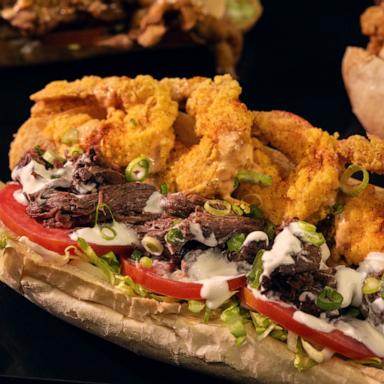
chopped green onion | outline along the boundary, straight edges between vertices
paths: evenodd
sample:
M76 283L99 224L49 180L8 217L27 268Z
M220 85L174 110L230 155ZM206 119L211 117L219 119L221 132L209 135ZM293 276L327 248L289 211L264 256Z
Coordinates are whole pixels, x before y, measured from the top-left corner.
M165 183L164 183L160 185L160 193L163 195L167 195L169 190L168 187L169 186Z
M138 250L135 249L132 253L131 256L131 258L137 262L139 261L142 256L142 253Z
M226 216L230 214L231 212L231 204L228 202L223 200L219 200L215 199L217 200L207 200L204 205L204 209L209 213L216 216Z
M226 243L227 247L230 252L239 252L244 242L245 238L246 237L244 233L240 233L233 235Z
M369 183L369 174L367 170L360 166L355 164L352 164L346 169L341 177L340 182L340 188L342 192L349 196L357 196L366 189ZM353 186L348 183L349 178L353 176L356 172L362 172L363 176L363 180L358 184Z
M145 235L141 242L146 251L152 254L157 256L161 255L164 249L163 245L162 244L157 238L149 236L150 235Z
M243 210L240 206L236 205L232 205L232 210L236 215L241 216L245 213L244 212Z
M250 208L250 212L249 212L248 216L257 219L261 219L265 216L264 215L261 209L254 204L251 204Z
M100 226L100 233L103 239L110 241L115 239L117 235L117 233L115 229L111 226L107 224L104 224Z
M188 310L193 313L199 313L204 309L205 305L205 303L201 301L191 300L189 300L188 303Z
M105 217L107 217L107 213L106 210L108 211L110 215L113 222L115 221L114 218L111 208L106 204L104 203L98 203L96 207L95 220L95 226L99 225L98 224L99 217L100 211L102 212Z
M264 250L259 250L253 262L252 268L249 274L248 275L248 281L249 281L252 288L259 288L261 282L260 279L263 272L263 264L262 257L264 253Z
M267 235L270 242L272 242L275 236L276 225L271 222L272 221L266 220L264 227L264 231Z
M246 182L249 183L254 184L258 184L265 187L268 187L272 185L272 176L268 175L254 171L248 170L240 170L236 177L240 183Z
M79 133L78 129L74 128L71 128L66 131L61 138L61 143L67 145L71 145L76 144L79 140Z
M303 371L311 368L315 366L317 363L308 356L305 352L301 343L301 339L297 339L297 349L294 361L294 367L300 371Z
M367 295L369 294L373 294L381 290L381 285L382 284L380 280L374 277L367 277L365 281L362 290L363 294Z
M127 181L131 182L140 181L144 181L147 177L149 173L151 162L147 157L143 156L139 156L133 160L129 163L125 170L125 176L127 180Z
M131 119L129 120L132 125L136 127L138 125L137 121L133 118L129 118Z
M75 157L82 155L84 152L84 150L80 147L77 145L75 145L69 148L69 155L72 156L77 156Z
M114 252L110 251L105 254L101 256L101 259L105 260L114 272L114 273L119 274L120 272L120 264Z
M46 150L42 156L42 157L48 164L53 165L53 164L58 158L56 154L52 151L50 150Z
M224 310L221 315L220 318L226 325L229 329L231 333L236 339L237 345L241 345L246 339L246 331L243 320L242 315L241 317L239 306L235 304Z
M316 232L316 226L312 224L302 221L298 221L299 228L300 227L303 231L303 240L304 240L309 243L319 247L325 243L326 242L323 234L318 232Z
M153 264L153 263L152 259L146 256L142 256L144 257L140 258L140 262L139 260L140 265L144 268L152 268Z
M1 235L0 238L0 249L5 249L7 245L7 239L6 235Z
M177 228L173 228L169 230L165 236L165 241L170 244L183 244L185 241L185 239L181 230Z
M340 203L337 203L331 207L331 211L330 213L334 216L340 215L344 210L344 205Z
M330 287L325 287L322 292L318 295L316 302L316 304L321 310L326 311L332 311L340 308L342 304L343 300L343 296L337 291L334 289Z
M95 265L95 266L100 268L102 271L107 277L109 281L113 284L114 282L114 273L112 269L106 261L97 256L97 255L87 242L82 238L78 237L77 242L80 248L88 258L91 264Z
M235 191L240 185L240 182L238 178L236 177L235 176L233 183L233 187Z

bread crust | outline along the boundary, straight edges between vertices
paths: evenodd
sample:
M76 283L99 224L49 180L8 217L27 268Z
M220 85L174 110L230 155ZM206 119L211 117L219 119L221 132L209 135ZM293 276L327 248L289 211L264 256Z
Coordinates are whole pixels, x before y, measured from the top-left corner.
M17 240L9 240L6 248L0 251L0 280L34 303L56 316L82 329L101 337L141 355L172 364L181 366L243 383L277 383L318 384L324 383L375 384L384 382L384 371L345 362L338 358L334 358L305 372L298 372L293 365L294 354L282 343L269 337L260 342L256 340L254 329L249 325L247 342L239 348L229 331L222 323L214 321L204 324L199 317L192 315L181 303L168 303L146 298L130 297L121 290L102 281L97 281L91 276L70 265L47 259Z
M342 63L342 73L344 81L351 103L353 111L369 134L384 138L384 110L383 106L384 100L384 59L378 56L372 54L362 48L352 47L348 47L344 56Z

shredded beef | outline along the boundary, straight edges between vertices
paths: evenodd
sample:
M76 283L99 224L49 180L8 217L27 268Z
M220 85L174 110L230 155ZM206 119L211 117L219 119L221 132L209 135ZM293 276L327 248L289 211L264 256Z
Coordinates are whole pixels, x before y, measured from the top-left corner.
M249 263L250 264L252 264L256 255L257 255L260 250L265 249L263 250L268 249L267 242L265 241L253 241L248 244L243 246L239 252L230 252L228 255L228 259L231 261L239 262L240 261L245 261Z
M174 193L168 195L164 200L162 205L165 211L170 215L184 218L188 217L191 213L195 211L197 207L202 207L207 200L201 196L194 194Z
M303 250L298 254L293 256L295 264L282 265L275 269L269 277L264 276L261 283L262 293L267 294L277 295L282 301L296 305L302 311L318 316L322 311L316 305L314 300L309 295L301 296L305 292L316 296L327 286L336 288L336 281L332 269L324 269L320 270L321 255L320 248L307 243L303 243Z
M148 213L142 213L148 199L156 189L151 185L139 183L124 183L126 184L105 186L100 187L99 192L83 195L77 195L73 193L58 191L51 189L42 191L30 204L27 209L27 213L32 217L49 227L68 228L73 228L79 226L90 226L94 225L97 204L101 201L107 205L113 214L114 218L118 221L134 224L139 224L155 218L160 215ZM102 222L111 220L111 216L109 210L105 209L105 215L100 209L98 220Z

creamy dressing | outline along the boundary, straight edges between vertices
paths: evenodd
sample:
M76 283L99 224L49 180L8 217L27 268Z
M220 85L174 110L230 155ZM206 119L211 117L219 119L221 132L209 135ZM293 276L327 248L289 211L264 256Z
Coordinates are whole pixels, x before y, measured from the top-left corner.
M140 245L137 235L136 231L132 227L122 223L115 222L109 226L116 232L116 236L110 240L104 239L100 231L101 227L99 225L92 227L87 227L81 228L75 231L70 234L70 238L75 241L79 238L82 238L88 242L93 244L111 246L126 246L134 244L136 245ZM109 231L106 231L109 236Z
M194 241L195 240L201 243L210 247L216 247L218 243L213 232L212 232L208 238L205 238L200 224L196 223L190 223L189 228L191 233L194 237Z
M384 270L384 253L378 252L370 252L367 256L359 265L358 271L363 274L364 278L365 277L369 274L378 274L383 272Z
M329 258L331 254L331 253L327 244L325 243L320 246L321 258L321 260L319 269L321 270L328 269L326 262Z
M73 172L73 165L71 162L67 162L62 168L56 169L46 169L44 165L32 160L24 167L16 167L12 173L12 180L19 180L22 185L24 194L33 194L51 185L66 187L70 185L71 180L70 177Z
M250 233L249 233L245 239L242 246L244 247L253 242L265 241L268 247L269 241L268 237L266 233L261 231L254 231Z
M343 267L338 268L335 276L337 285L337 291L343 296L343 300L341 308L345 308L351 305L358 307L362 304L362 292L363 278L362 274L355 270L347 267L341 266Z
M14 199L20 204L27 206L28 204L28 200L22 190L18 190L13 193L13 195Z
M236 263L228 261L218 250L212 249L208 249L201 254L188 270L188 274L191 280L202 280L211 278L218 275L225 276L230 276L238 274L238 268Z
M335 329L333 325L328 323L326 320L319 318L301 311L295 311L293 315L293 319L300 323L305 325L313 329L318 331L327 333L331 332Z
M265 276L269 277L272 272L278 267L282 265L294 264L294 260L291 255L300 252L302 248L300 240L291 232L290 227L286 227L285 229L276 236L274 244L270 251L265 251L262 257L263 265L263 272L261 278Z
M228 280L237 276L214 276L207 279L201 280L197 282L202 283L202 287L200 291L201 297L206 300L206 304L209 309L214 309L219 307L235 293L229 290Z
M163 199L163 195L160 192L156 191L152 193L152 194L148 199L145 206L143 210L143 212L147 213L160 214L164 211L161 205Z

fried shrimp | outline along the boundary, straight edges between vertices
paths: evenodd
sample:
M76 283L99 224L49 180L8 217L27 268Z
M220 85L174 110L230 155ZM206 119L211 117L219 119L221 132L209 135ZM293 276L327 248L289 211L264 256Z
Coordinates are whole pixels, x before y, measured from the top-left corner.
M339 154L349 162L355 164L357 164L372 172L380 174L384 174L384 141L374 136L370 136L370 140L361 136L355 135L343 140L339 141L337 147Z
M256 185L242 184L239 189L237 196L250 202L260 205L269 219L278 225L283 219L298 218L312 222L316 222L325 217L330 207L335 203L339 185L339 178L342 167L336 151L336 138L321 130L313 127L306 121L291 113L280 111L254 112L253 134L263 142L280 151L289 158L295 168L287 169L282 169L281 162L272 161L273 157L261 146L259 141L254 141L254 153L255 161L263 172L272 176L272 186L267 188ZM262 156L264 160L260 161Z
M174 145L174 133L172 127L178 113L178 104L172 100L168 87L148 76L139 76L133 79L125 77L112 77L103 79L98 77L88 77L72 82L60 81L49 84L46 88L31 97L36 103L32 110L32 116L20 129L12 145L10 155L10 164L12 168L28 148L35 145L52 146L62 153L75 144L81 147L85 150L92 146L99 148L101 154L109 164L123 168L134 158L143 155L153 159L153 173L164 170L170 152ZM29 133L31 128L35 134L32 138ZM28 143L24 141L25 137L29 138Z
M384 193L373 186L368 186L363 193L356 197L345 199L345 203L343 213L337 216L335 223L336 241L334 252L337 258L344 256L350 264L357 264L366 258L369 252L384 252Z
M241 89L238 83L228 75L204 81L194 87L186 104L186 112L196 120L195 133L200 142L191 146L187 150L183 149L173 162L170 162L165 178L172 185L174 189L198 193L209 197L218 196L229 199L233 189L233 181L239 169L243 169L252 162L252 152L251 133L252 115L239 100ZM184 89L189 88L183 84Z

